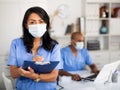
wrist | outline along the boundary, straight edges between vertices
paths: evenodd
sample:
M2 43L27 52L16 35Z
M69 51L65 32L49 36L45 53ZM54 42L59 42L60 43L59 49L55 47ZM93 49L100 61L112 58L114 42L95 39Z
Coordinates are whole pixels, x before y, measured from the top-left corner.
M75 74L71 74L71 77L75 76L73 75Z
M38 74L36 74L34 81L37 82L41 81L40 80L40 75Z

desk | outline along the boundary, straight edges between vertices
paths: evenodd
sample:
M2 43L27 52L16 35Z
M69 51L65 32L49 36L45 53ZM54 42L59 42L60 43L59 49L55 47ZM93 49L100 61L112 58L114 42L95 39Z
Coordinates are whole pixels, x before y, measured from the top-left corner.
M60 90L120 90L120 83L119 82L117 83L112 83L100 84L96 84L92 81L74 81L70 78L72 77L66 76L62 76L61 78L60 76L59 84L63 87L65 88L61 89L57 89ZM86 74L86 71L82 71L80 72L72 72L75 73L81 74L83 72L83 74Z

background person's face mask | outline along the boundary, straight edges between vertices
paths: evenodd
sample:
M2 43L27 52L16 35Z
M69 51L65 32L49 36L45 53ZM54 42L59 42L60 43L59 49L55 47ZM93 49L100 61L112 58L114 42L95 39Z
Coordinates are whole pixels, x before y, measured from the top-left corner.
M27 26L29 27L29 32L32 36L36 38L41 37L43 36L46 31L46 24L33 24L35 25L31 25Z
M84 45L84 42L76 42L75 48L78 50L81 49L83 49Z

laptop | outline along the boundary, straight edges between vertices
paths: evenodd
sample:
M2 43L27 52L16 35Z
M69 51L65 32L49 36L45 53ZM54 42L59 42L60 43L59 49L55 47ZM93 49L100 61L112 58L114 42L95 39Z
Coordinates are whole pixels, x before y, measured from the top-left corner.
M100 70L99 74L95 74L93 73L89 75L86 77L82 77L83 81L84 80L94 81L94 83L101 83L112 82L112 77L113 73L115 73L117 69L119 69L120 64L120 60L115 62L114 62L104 65L102 69Z
M114 62L104 65L104 66L101 70L97 76L94 81L94 83L101 83L105 84L107 82L112 82L112 77L114 72L115 73L119 68L120 64L120 60L119 60L115 62Z

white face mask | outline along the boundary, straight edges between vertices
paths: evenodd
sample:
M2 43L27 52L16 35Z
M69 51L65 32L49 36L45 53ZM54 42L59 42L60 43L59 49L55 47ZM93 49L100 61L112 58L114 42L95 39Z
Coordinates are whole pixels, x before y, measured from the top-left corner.
M84 45L84 42L76 42L76 46L75 47L77 50L82 49L83 49Z
M46 24L33 24L35 25L31 25L27 26L29 27L29 32L32 36L36 38L40 37L44 36L43 35L46 31Z

